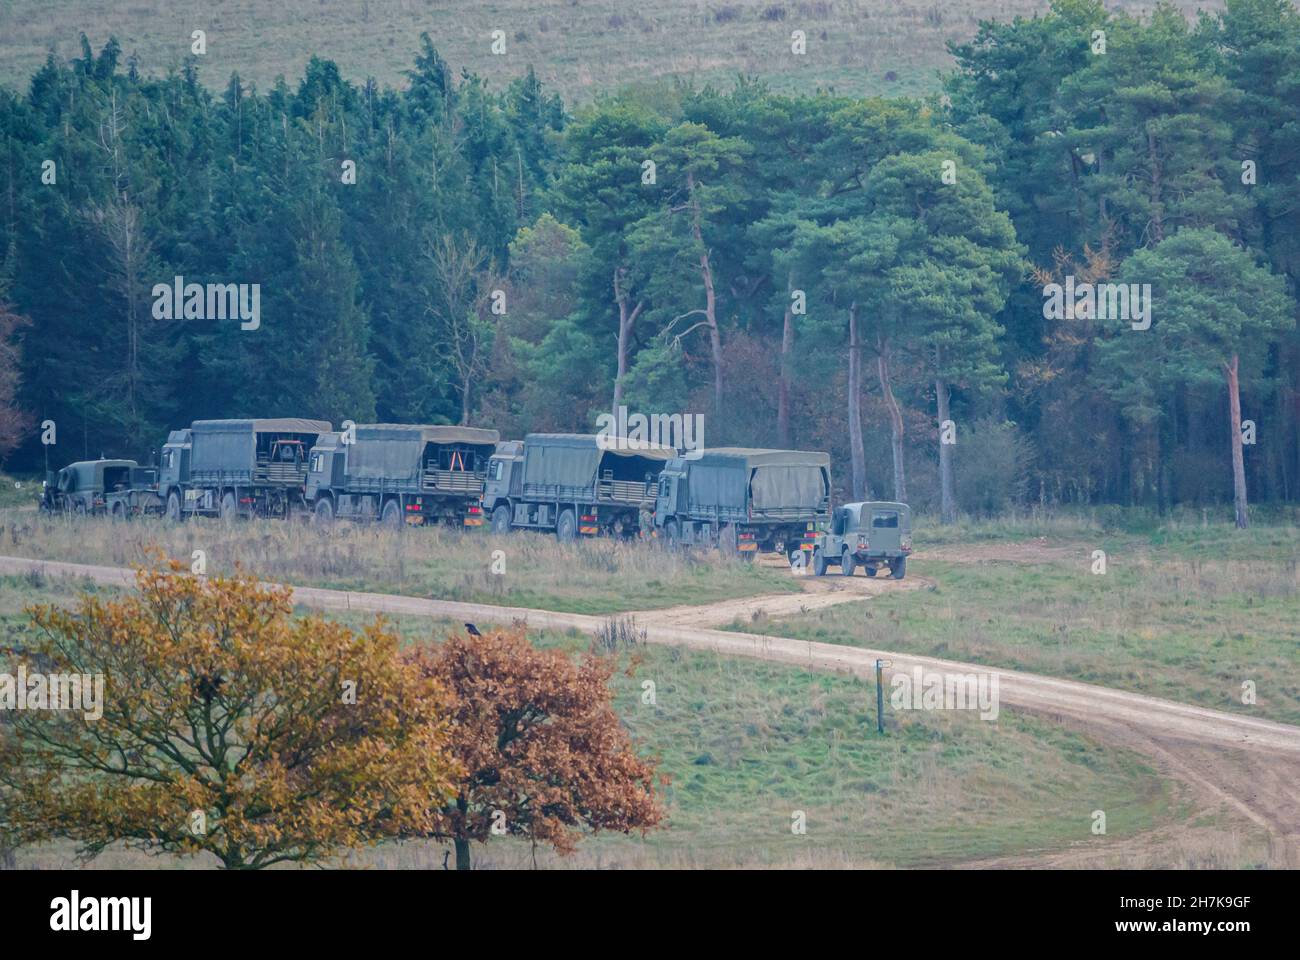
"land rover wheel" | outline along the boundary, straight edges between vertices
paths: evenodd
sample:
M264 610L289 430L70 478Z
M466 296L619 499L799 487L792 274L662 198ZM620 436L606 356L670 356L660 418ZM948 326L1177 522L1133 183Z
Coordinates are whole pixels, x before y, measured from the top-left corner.
M385 526L397 528L402 527L402 513L400 505L397 500L389 500L383 507L381 521Z
M327 496L323 496L316 502L314 510L314 521L317 525L324 526L328 526L332 524L334 520L334 506L332 500Z
M842 576L851 577L855 574L857 564L855 555L846 548L842 554L840 566Z
M813 571L816 576L820 577L825 575L828 567L827 561L821 549L815 548L813 554Z
M233 521L237 518L238 508L238 503L235 495L232 491L228 491L221 496L220 504L219 515L223 520Z
M896 580L904 579L906 566L906 558L897 558L891 565L891 577Z
M558 541L564 543L573 542L576 538L576 519L574 513L571 509L565 509L559 515L556 527L556 536Z
M510 532L511 520L511 512L509 507L505 505L499 505L492 511L491 522L491 528L494 533L503 534Z
M178 522L182 521L181 502L180 497L177 491L173 490L168 495L166 506L166 518L174 522Z

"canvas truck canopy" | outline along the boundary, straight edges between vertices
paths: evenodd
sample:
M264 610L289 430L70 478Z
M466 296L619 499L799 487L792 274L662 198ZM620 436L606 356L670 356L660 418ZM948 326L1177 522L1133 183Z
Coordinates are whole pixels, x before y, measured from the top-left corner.
M356 426L355 442L346 445L348 449L347 474L353 478L370 480L415 481L419 478L426 443L457 444L494 448L499 440L498 431L459 426L371 424ZM485 457L492 451L484 451Z
M65 468L70 478L75 481L75 486L70 489L75 492L104 491L105 470L119 473L129 483L130 471L139 466L135 460L98 460L76 462Z
M689 497L691 506L745 508L748 494L756 511L797 508L815 509L821 505L827 494L829 455L823 452L774 450L750 448L714 448L707 451L698 459L685 461L689 476Z
M676 455L675 450L646 443L636 442L625 448L611 442L614 438L605 438L591 434L529 434L524 441L524 483L570 487L588 487L595 483L601 463L606 457L639 459L663 465Z
M191 470L195 472L250 469L256 460L258 433L317 435L332 431L332 425L326 421L297 418L269 418L195 421L191 427L192 448Z

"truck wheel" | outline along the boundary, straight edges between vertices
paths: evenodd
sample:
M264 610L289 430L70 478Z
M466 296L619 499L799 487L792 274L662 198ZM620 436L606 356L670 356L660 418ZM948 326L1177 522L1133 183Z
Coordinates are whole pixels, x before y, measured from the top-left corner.
M906 566L906 558L899 558L891 564L891 577L896 580L904 579Z
M856 570L856 556L845 548L842 554L840 567L842 576L852 577Z
M503 534L510 532L511 522L511 512L509 507L505 505L498 505L493 511L491 519L491 528L494 533Z
M122 502L118 501L113 503L111 510L111 516L114 521L123 522L127 521L127 514L125 506Z
M174 490L168 493L166 508L166 517L173 522L179 522L182 520L181 503L179 494Z
M828 563L821 549L815 548L813 554L813 570L815 575L819 577L826 575Z
M220 503L219 516L223 519L228 520L233 522L237 517L238 509L238 504L235 495L232 491L227 491L221 498Z
M576 538L576 521L574 513L571 509L565 509L559 515L556 527L556 535L559 542L566 543L573 542Z
M314 522L321 526L328 526L332 524L334 520L334 509L332 500L328 496L324 496L316 502L314 510Z
M383 506L381 521L384 525L399 528L402 526L402 512L399 504L397 500L390 500Z

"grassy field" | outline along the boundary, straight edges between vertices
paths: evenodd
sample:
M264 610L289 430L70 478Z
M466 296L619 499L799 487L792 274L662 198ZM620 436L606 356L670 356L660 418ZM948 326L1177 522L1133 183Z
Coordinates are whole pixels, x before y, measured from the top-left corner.
M892 95L933 90L937 72L951 64L944 44L972 36L980 19L1007 19L1045 9L1043 0L967 0L961 3L885 0L537 0L440 0L119 0L5 0L0 3L0 82L22 90L51 49L60 57L80 56L78 35L84 30L96 49L115 34L125 57L136 54L144 71L161 74L177 68L189 51L192 30L204 29L208 48L201 64L202 76L212 87L223 87L233 71L265 90L281 73L295 82L312 53L338 61L345 76L358 81L370 76L397 86L412 64L420 32L427 31L455 71L467 66L499 88L532 66L544 83L572 102L586 101L601 93L666 77L729 82L740 73L762 76L780 90L829 88L849 94ZM808 42L805 56L791 54L791 32L803 29ZM1177 0L1185 10L1221 8L1217 0ZM1135 11L1150 10L1150 2L1115 2L1107 6ZM492 32L504 33L506 53L492 54Z
M810 612L798 618L735 624L735 629L923 654L1076 679L1291 723L1300 723L1300 660L1296 651L1300 626L1300 529L1293 525L1257 526L1241 532L1226 524L1171 523L1143 534L1103 530L1075 520L1032 527L1043 540L1025 540L1023 528L1012 538L1002 524L990 525L981 539L968 529L962 541L935 546L929 528L917 532L919 555L909 566L909 575L933 581L928 588ZM1092 551L1100 549L1108 555L1105 575L1092 574ZM1242 683L1253 680L1259 701L1252 706L1242 703Z
M1111 844L1171 822L1187 812L1181 802L1139 757L1037 720L1004 715L994 724L969 714L913 712L891 721L883 738L874 732L873 687L849 678L808 673L799 669L650 646L619 652L625 670L614 674L615 706L645 754L655 756L672 781L664 793L670 825L647 838L608 836L587 837L571 859L539 854L542 866L658 867L813 866L926 866L1085 844ZM65 602L78 583L0 577L0 631L12 641L26 629L23 607L30 602ZM444 853L439 845L414 843L359 851L347 859L357 866L440 867ZM479 867L526 866L533 853L524 843L495 841L474 850ZM1262 854L1249 837L1196 855L1217 866L1254 865ZM200 863L110 850L95 865L183 867ZM403 618L394 624L412 642L437 642L455 625ZM67 864L71 848L60 845L19 852L19 866L49 867ZM548 633L533 640L577 653L590 647L586 636ZM1107 811L1108 836L1092 838L1090 815L1095 808ZM797 837L790 830L794 810L806 813L807 834ZM643 681L655 682L655 704L642 703Z
M711 551L682 557L646 544L595 540L563 546L551 536L536 534L489 535L485 532L414 528L400 531L342 523L326 531L314 526L270 522L227 524L212 519L177 524L151 519L120 526L106 519L45 518L31 511L0 511L0 554L120 566L137 565L154 546L189 566L194 550L204 550L208 573L228 572L239 562L263 578L294 584L596 614L707 602L760 594L798 591L798 584L779 570L755 568ZM494 559L504 565L504 574L493 573Z

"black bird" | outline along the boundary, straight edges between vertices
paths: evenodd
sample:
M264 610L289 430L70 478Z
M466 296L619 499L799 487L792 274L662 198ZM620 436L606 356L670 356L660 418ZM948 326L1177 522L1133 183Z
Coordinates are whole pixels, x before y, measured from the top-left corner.
M473 623L466 622L464 625L470 636L477 637L483 636L478 629Z

